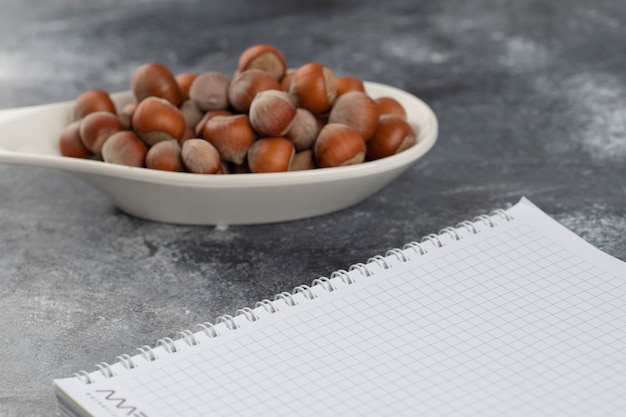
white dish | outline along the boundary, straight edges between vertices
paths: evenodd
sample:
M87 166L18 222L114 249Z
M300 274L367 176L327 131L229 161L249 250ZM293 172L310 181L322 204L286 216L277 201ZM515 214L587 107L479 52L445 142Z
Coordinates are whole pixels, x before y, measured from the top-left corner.
M253 224L286 221L321 215L348 207L375 193L402 173L433 146L438 134L438 123L435 115L428 105L413 95L393 87L367 82L366 91L372 97L391 96L404 105L410 123L418 133L418 143L409 149L394 156L351 166L282 173L212 175L166 172L61 156L58 149L58 137L70 120L73 101L0 111L0 162L55 168L73 173L108 196L117 207L131 215L159 222L204 225ZM132 100L131 92L111 94L118 107Z

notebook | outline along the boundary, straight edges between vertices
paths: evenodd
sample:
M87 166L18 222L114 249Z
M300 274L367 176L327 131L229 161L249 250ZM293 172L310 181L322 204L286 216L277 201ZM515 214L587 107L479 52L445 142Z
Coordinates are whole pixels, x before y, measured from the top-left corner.
M60 415L66 416L124 417L193 416L481 416L626 416L626 263L597 250L523 198L512 207L465 221L340 271L228 315L168 337L85 372L53 381Z

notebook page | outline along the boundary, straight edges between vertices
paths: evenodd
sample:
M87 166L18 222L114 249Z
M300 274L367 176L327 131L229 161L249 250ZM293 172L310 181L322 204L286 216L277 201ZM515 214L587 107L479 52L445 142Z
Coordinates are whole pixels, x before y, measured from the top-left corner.
M259 321L172 354L163 354L150 366L141 366L111 378L100 378L87 385L75 378L54 381L64 398L71 396L93 416L260 416L421 416L626 416L626 265L588 245L524 200L509 211L516 219L445 245L422 256L405 250L411 259L324 296L269 315Z

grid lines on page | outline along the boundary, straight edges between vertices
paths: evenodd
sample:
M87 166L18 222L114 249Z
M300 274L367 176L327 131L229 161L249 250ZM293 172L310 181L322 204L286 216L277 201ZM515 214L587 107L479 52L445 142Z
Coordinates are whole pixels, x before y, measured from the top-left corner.
M576 258L529 227L519 225L471 245L460 242L458 250L375 283L357 288L342 297L319 301L317 307L300 311L283 319L241 334L238 338L198 351L181 362L170 363L127 382L128 386L164 415L195 416L210 415L234 415L317 416L321 415L372 416L458 415L463 416L594 416L619 415L626 409L626 288L625 282Z

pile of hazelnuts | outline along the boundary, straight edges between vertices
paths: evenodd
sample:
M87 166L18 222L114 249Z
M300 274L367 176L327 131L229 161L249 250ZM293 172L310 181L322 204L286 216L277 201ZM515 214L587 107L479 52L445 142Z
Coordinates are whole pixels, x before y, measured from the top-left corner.
M132 74L130 85L135 100L118 110L107 92L100 90L90 90L79 96L73 106L73 120L63 131L59 140L60 153L67 157L90 158L116 164L162 170L208 174L280 172L349 165L391 156L416 144L416 134L406 120L405 110L398 101L390 97L371 98L365 92L363 82L355 77L336 77L331 69L318 62L307 63L297 68L289 68L283 54L272 45L258 44L247 49L239 56L238 67L232 78L216 71L173 75L167 67L156 63L147 63L140 66Z

